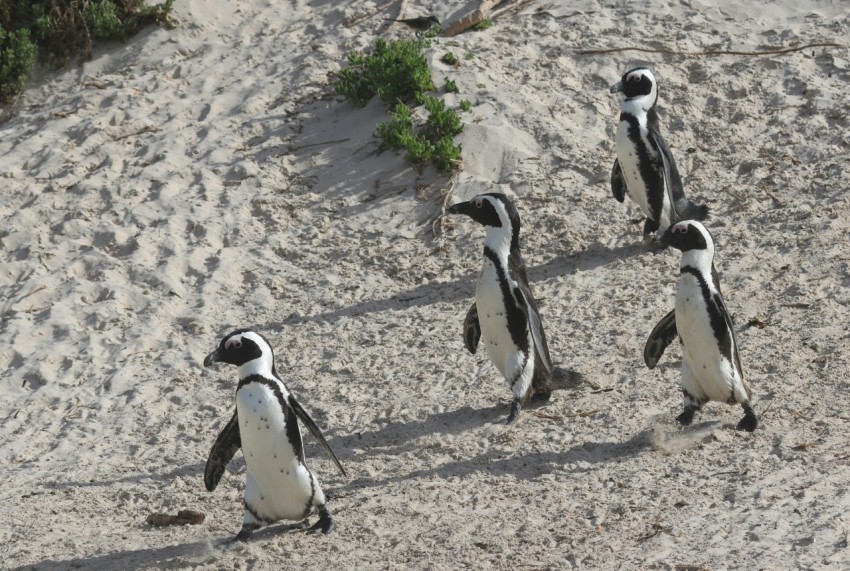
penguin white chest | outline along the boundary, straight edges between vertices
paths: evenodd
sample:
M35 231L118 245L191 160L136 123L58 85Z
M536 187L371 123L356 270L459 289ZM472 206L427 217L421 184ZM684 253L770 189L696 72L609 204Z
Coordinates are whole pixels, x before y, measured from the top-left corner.
M647 195L648 193L647 184L641 175L640 162L640 155L634 142L630 136L630 132L634 127L627 121L620 121L616 138L616 145L617 155L621 170L626 182L627 191L632 200L637 203L645 215L649 215L650 211ZM652 157L654 153L646 138L646 129L638 127L641 142Z
M484 264L476 285L476 303L482 335L490 360L505 378L510 382L515 379L525 366L526 362L525 354L515 344L510 333L507 312L505 305L505 293L502 288L499 274L495 265L488 259ZM516 286L508 276L508 287L511 291Z
M267 384L253 382L247 384L237 391L237 408L242 448L249 474L245 492L245 501L261 517L269 521L276 521L280 519L299 519L305 516L305 512L309 507L313 492L310 473L300 461L287 435L283 406L274 390Z
M683 355L689 369L688 375L683 375L683 384L695 386L683 386L696 396L722 402L728 401L732 395L736 382L740 382L732 363L721 352L719 343L712 328L707 306L700 285L695 276L685 273L679 280L675 309L676 325L682 344Z

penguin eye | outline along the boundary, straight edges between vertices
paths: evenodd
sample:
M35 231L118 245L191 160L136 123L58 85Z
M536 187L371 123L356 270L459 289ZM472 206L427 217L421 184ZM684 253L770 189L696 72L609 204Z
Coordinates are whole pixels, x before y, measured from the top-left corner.
M233 348L237 349L241 348L242 344L241 340L235 339L230 339L232 340L228 340L225 344L225 349L229 349Z
M473 199L473 203L476 208L481 208L483 204L483 200L481 198L475 197L477 198Z
M637 75L633 75L629 77L629 81L636 82L640 81L641 77L642 76Z
M688 226L686 225L682 225L680 226L678 225L673 228L673 232L675 233L679 233L686 234L688 230Z

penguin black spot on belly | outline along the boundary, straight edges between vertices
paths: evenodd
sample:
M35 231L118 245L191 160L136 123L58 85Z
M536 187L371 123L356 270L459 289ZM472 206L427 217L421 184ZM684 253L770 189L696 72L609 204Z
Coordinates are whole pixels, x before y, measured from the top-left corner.
M268 430L270 428L269 424L266 424L266 429Z

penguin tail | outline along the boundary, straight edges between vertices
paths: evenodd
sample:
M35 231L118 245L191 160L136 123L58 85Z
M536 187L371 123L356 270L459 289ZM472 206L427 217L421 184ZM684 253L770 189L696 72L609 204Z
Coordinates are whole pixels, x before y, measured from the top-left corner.
M698 204L688 199L681 211L681 220L691 220L702 221L707 219L709 215L709 206L702 204Z
M553 370L550 382L550 386L551 390L574 389L579 387L583 381L583 376L579 373L562 367L556 366Z

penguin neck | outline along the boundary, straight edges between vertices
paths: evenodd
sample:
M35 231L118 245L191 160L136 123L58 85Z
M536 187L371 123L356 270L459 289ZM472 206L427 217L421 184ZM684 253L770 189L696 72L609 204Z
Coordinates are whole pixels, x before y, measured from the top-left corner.
M706 249L694 249L683 253L680 265L680 271L687 267L693 268L705 276L710 277L713 272L713 251Z
M648 96L646 95L624 100L621 105L621 112L635 117L639 119L641 123L645 123L647 114L654 108L654 101Z
M489 249L501 260L506 264L508 259L512 252L519 250L519 229L514 229L509 225L506 227L488 227L485 242L485 249Z
M238 375L241 380L251 376L256 375L272 379L277 377L274 368L273 359L264 355L262 356L247 362L238 367Z

